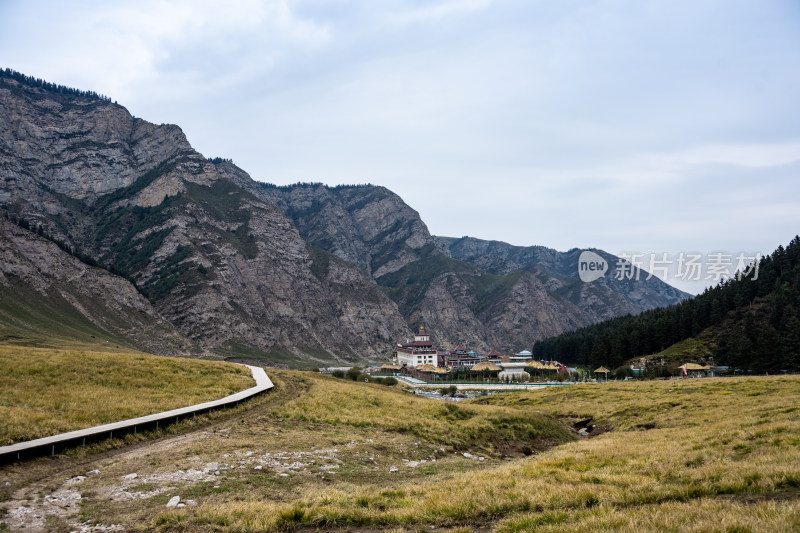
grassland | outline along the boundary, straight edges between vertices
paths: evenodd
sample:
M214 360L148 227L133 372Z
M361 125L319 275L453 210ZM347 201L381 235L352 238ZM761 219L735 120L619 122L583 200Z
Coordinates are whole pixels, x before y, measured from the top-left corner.
M496 462L486 466L400 482L344 483L326 487L298 485L292 498L211 498L210 502L190 509L161 513L156 523L165 529L212 529L224 531L276 531L302 526L327 527L398 527L411 529L430 524L443 528L488 527L503 531L693 530L702 531L788 531L800 529L800 422L797 415L800 404L800 377L778 377L646 382L579 386L524 393L512 393L482 398L458 409L494 408L504 416L542 414L573 420L592 418L597 436L565 444L529 458ZM283 416L301 417L323 423L329 417L351 424L347 408L301 399L279 411ZM454 421L451 428L429 426L416 434L432 440L446 441L450 431L462 431L463 421ZM371 395L365 389L351 396L362 406ZM388 403L381 406L391 418ZM420 411L421 421L430 418ZM402 428L390 422L389 429Z
M124 353L78 349L59 350L16 346L0 346L0 443L4 445L190 405L220 398L253 385L249 370L240 366L219 362L160 357L132 352Z
M308 372L270 371L275 388L206 427L105 456L44 460L0 472L12 481L7 493L24 491L46 495L62 489L63 479L96 468L102 472L68 487L83 494L79 520L161 531L279 531L321 529L377 531L693 531L748 532L798 531L800 523L800 376L590 384L486 396L452 405L379 385L342 381ZM60 476L47 475L45 485L30 484L30 471L56 469ZM164 506L174 494L191 501L184 509L167 510ZM576 422L595 428L586 438L571 429ZM133 471L139 477L125 482Z

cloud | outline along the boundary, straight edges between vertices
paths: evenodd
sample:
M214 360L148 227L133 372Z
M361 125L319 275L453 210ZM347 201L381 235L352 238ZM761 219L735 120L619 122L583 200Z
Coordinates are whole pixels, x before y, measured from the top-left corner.
M24 64L33 61L44 66L47 77L105 92L122 101L136 100L144 91L149 98L167 100L184 98L199 90L210 95L263 70L268 70L284 55L287 47L311 48L323 45L329 38L328 29L321 25L295 17L286 1L239 0L223 3L208 1L179 0L170 2L148 1L107 3L92 1L76 12L74 6L56 2L40 10L20 11L21 27L37 26L39 35L53 35L57 38L32 40L26 47L14 47L12 55Z
M800 140L794 140L785 142L766 144L717 144L693 147L680 152L662 155L650 156L652 167L657 165L666 167L677 166L716 164L733 165L757 168L763 168L786 165L800 160Z
M656 250L734 248L767 250L791 238L800 226L800 106L795 105L800 83L800 42L797 37L800 9L794 2L734 3L721 1L621 4L611 0L581 2L393 1L388 3L331 1L149 2L2 2L0 16L8 23L0 37L0 50L12 68L60 83L109 94L145 120L179 123L194 146L207 155L230 157L257 179L286 183L309 179L331 183L374 182L394 190L419 211L433 232L459 236L465 234L522 244Z
M391 24L397 24L402 25L423 22L440 22L444 19L466 13L470 13L481 10L487 7L491 4L491 0L448 0L436 2L422 2L422 5L411 5L403 9L392 11L384 15L384 19Z

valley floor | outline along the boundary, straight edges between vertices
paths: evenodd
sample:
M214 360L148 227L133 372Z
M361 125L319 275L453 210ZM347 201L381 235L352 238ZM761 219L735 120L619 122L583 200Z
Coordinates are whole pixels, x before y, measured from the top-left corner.
M269 371L274 390L229 412L214 414L194 424L179 425L167 433L114 450L92 449L0 468L0 528L63 531L75 530L258 531L305 529L468 531L800 531L800 377L742 378L579 385L535 391L497 394L454 404L425 399L386 386L349 382L306 372ZM587 438L575 431L575 426L592 429ZM166 506L178 496L178 506Z

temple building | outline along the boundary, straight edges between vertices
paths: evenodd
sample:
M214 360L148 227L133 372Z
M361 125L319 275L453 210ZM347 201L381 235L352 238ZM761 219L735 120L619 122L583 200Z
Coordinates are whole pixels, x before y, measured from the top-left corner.
M458 346L453 348L443 357L442 366L449 368L458 368L463 367L470 368L475 365L486 360L486 357L480 355L473 351L468 350L465 346Z
M438 365L438 353L434 344L425 330L424 326L420 326L419 331L415 336L413 342L398 344L396 349L393 354L393 363L402 367L410 369L415 369L417 365L426 364Z
M503 362L505 356L496 351L492 350L485 353L484 356L487 361L497 365ZM507 363L510 359L506 356L506 361Z
M510 358L510 362L525 363L532 361L533 357L532 353L528 350L524 350L514 354Z

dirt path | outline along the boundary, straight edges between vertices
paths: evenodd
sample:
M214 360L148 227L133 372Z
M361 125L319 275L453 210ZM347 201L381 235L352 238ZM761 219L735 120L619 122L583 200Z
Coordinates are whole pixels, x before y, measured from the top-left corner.
M217 411L200 419L195 427L172 426L165 436L152 438L106 451L97 452L90 449L76 456L63 454L52 458L41 458L17 464L0 467L0 525L4 525L8 531L125 531L120 525L89 525L80 523L81 503L84 499L81 490L86 481L117 462L141 463L153 455L168 454L170 450L223 433L233 424L247 423L276 407L304 393L307 388L303 383L270 373L275 388L228 411Z

